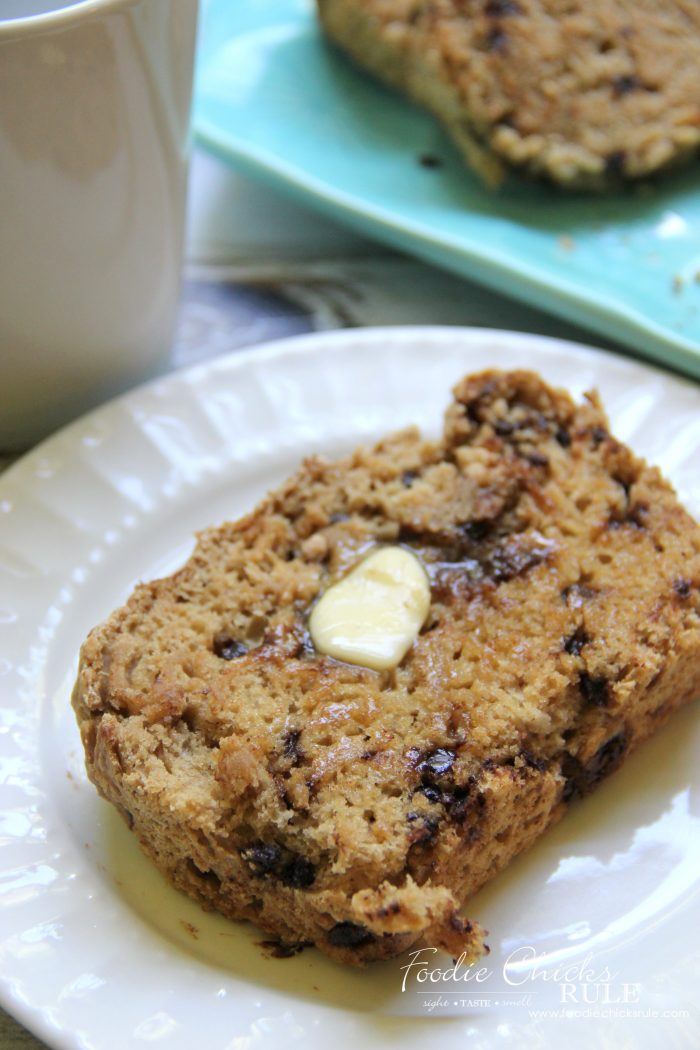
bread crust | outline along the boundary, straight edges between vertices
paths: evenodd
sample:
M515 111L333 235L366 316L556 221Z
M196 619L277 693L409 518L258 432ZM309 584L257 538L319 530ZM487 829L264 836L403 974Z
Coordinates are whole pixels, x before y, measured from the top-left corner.
M73 698L90 779L127 820L145 851L176 887L232 919L249 919L289 948L310 943L341 962L358 965L425 943L474 960L486 950L483 928L459 914L466 900L610 773L678 707L700 693L700 530L659 474L613 438L596 395L578 405L528 372L487 371L458 383L440 442L427 442L411 429L331 464L314 457L247 517L203 533L189 562L170 578L145 583L84 642ZM431 579L432 609L423 631L396 671L378 672L337 662L315 652L305 625L314 600L375 544L401 543L422 558Z

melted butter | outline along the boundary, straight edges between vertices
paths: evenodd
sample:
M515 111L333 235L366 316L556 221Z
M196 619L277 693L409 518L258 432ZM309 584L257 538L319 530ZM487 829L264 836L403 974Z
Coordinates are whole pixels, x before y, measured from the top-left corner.
M418 558L406 549L398 546L387 546L374 551L366 557L346 576L327 590L314 608L309 623L310 632L316 649L334 658L380 671L392 669L399 664L416 638L427 617L431 604L430 584L426 571Z

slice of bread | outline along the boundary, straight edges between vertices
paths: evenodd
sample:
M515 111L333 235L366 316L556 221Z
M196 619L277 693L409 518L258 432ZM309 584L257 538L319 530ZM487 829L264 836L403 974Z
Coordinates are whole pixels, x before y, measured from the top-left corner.
M517 168L570 188L602 188L646 175L694 156L700 145L700 6L693 0L576 0L564 3L559 0L317 0L321 22L329 37L363 67L431 110L441 121L467 160L488 182L498 183L507 168Z
M700 693L700 530L660 475L613 438L595 394L578 404L531 373L489 371L460 381L447 413L443 439L430 443L411 428L333 463L313 458L247 517L203 533L189 562L171 577L144 584L84 643L74 697L90 778L126 819L148 855L177 887L232 919L249 919L288 947L311 943L341 961L354 964L391 955L420 942L472 959L485 950L481 927L460 917L460 906L663 723L674 709ZM378 672L318 654L308 633L309 613L316 599L378 545L401 545L419 557L431 581L431 606L422 629L398 668Z

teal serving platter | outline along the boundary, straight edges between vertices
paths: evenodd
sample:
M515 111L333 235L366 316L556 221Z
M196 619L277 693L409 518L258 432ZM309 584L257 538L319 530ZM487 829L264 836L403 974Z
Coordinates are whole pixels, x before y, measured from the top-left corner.
M203 145L241 169L290 192L300 200L374 238L595 331L635 352L700 378L700 161L681 171L607 195L570 194L512 176L496 191L486 188L466 167L434 119L364 75L322 38L310 0L207 0L204 5L195 95L194 121L196 136Z

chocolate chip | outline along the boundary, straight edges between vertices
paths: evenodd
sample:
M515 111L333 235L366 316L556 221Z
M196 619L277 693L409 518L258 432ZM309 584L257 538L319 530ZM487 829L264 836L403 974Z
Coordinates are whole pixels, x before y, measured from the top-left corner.
M469 540L473 542L482 542L489 534L492 527L492 522L486 521L470 521L463 523L459 526L460 530L465 536Z
M627 738L625 733L621 731L603 744L586 766L586 777L590 788L594 787L605 777L615 770L620 764L627 748Z
M624 166L626 158L626 153L622 150L616 150L608 154L605 159L605 174L612 177L620 177L624 172Z
M581 797L586 793L585 779L583 766L576 757L566 752L562 760L561 767L561 773L565 780L562 796L563 802L568 802Z
M479 410L481 406L481 402L479 398L476 398L465 403L464 406L465 414L470 421L476 424L480 424L482 420Z
M486 804L486 796L480 792L473 793L472 788L475 781L475 777L470 777L470 782L465 785L457 785L445 799L445 806L449 816L455 823L463 824L468 816L475 816L478 821L480 815ZM478 828L472 828L473 838L478 834Z
M285 733L283 738L284 744L283 753L286 758L297 758L299 738L301 735L301 729L292 729Z
M350 516L346 513L335 513L330 515L329 522L331 524L336 524L348 521Z
M590 432L593 448L598 448L601 443L608 439L609 435L607 431L602 427L596 425L591 428Z
M248 653L248 649L244 644L233 639L225 633L219 633L214 637L212 646L214 654L220 658L229 661L243 656Z
M507 50L508 39L508 35L501 27L494 27L487 32L486 43L486 50L490 52L503 53Z
M603 744L585 766L575 757L567 753L562 760L562 773L566 781L562 797L565 802L586 795L596 787L599 782L615 770L621 763L627 748L627 736L624 731L620 731Z
M608 681L604 677L598 676L590 676L587 671L582 671L579 677L579 688L585 700L592 705L598 707L604 707L608 705L610 698Z
M439 820L437 816L428 814L422 816L420 825L411 833L410 840L411 845L419 847L430 844L433 842L437 834L439 826ZM419 818L420 814L412 814L415 820Z
M473 930L473 925L470 920L460 916L455 912L449 917L449 924L452 929L461 934L470 934Z
M284 734L283 741L283 753L284 757L292 759L295 764L304 757L304 751L298 746L302 731L298 729L291 729Z
M524 454L524 457L531 465L539 467L545 467L549 465L549 460L548 456L535 450Z
M540 772L544 772L547 767L547 763L546 760L538 758L528 750L522 749L519 753L521 758L529 768L532 768Z
M578 627L571 635L562 640L562 648L568 653L575 656L579 656L583 648L590 640L585 631L582 627Z
M330 944L337 947L356 948L373 942L376 938L366 927L349 921L346 921L335 924L327 933L327 939Z
M314 864L307 859L295 854L290 860L283 865L279 875L280 881L285 885L292 888L304 889L308 888L314 883L316 876L316 870Z
M418 472L413 470L407 470L403 472L401 477L401 481L404 487L410 488L413 482L418 476Z
M628 508L622 516L617 513L613 512L610 517L608 523L611 529L619 529L626 525L639 530L643 530L647 528L647 521L649 510L648 503L637 501Z
M497 419L493 425L495 433L501 436L507 436L513 433L517 429L517 425L511 421L506 419Z
M638 78L633 74L626 74L613 77L611 82L614 96L621 97L630 93L638 89L642 86Z
M559 443L561 447L566 448L570 447L572 439L568 430L561 426L558 426L554 434L555 440Z
M442 167L443 161L438 157L432 154L428 154L424 153L419 156L419 164L424 167L430 169L434 169Z
M485 565L486 574L496 582L503 582L523 574L546 559L548 552L544 550L525 546L516 542L507 542L493 550Z
M248 865L255 876L262 877L274 873L280 863L282 856L282 851L277 845L260 842L241 850L241 855Z
M521 14L522 10L518 3L513 0L487 0L485 7L485 14L492 17L503 17Z
M688 598L691 592L692 585L690 580L683 578L678 578L673 581L673 589L677 595L683 599Z
M316 872L315 866L307 859L295 854L287 853L286 858L282 849L275 844L259 842L241 850L241 856L249 866L253 875L260 877L269 877L278 878L283 884L293 888L305 889L312 885L315 880Z
M469 782L465 785L438 787L432 784L422 784L415 790L423 794L426 799L433 804L441 804L451 819L457 823L463 823L468 812L481 809L485 804L485 797L481 794L472 794L472 788L475 782L475 777L470 777Z
M432 783L434 778L443 776L451 770L456 757L455 753L449 749L437 748L423 759L417 767L421 774L424 783Z

